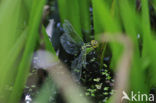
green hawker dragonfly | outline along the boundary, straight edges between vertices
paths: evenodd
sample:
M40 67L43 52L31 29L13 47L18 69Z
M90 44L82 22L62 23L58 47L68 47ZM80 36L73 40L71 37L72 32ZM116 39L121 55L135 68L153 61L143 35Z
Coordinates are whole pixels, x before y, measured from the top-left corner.
M77 33L72 26L69 21L65 20L63 25L64 33L60 38L60 41L63 48L67 53L78 57L76 58L72 61L71 68L72 73L77 80L80 80L82 72L82 68L86 68L86 55L92 51L96 48L98 47L98 42L95 40L90 40L92 41L88 43L84 43L84 41L82 39Z

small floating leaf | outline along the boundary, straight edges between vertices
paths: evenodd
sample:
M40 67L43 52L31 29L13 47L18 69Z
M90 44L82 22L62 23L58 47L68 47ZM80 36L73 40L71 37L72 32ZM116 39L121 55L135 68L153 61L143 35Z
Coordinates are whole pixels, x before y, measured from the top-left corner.
M100 81L100 78L95 78L97 79L93 79L93 81L98 82Z
M97 89L101 89L103 83L99 83L101 84L97 84L95 85Z

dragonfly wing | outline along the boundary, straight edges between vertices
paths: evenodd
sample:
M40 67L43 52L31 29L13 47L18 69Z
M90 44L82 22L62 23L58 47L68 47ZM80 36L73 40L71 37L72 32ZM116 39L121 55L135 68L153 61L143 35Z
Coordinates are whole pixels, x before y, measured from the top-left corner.
M65 20L63 26L65 32L73 38L76 42L77 43L82 43L84 41L82 39L78 34L71 24L68 20Z
M86 55L85 54L86 52L85 47L81 52L79 56L77 57L79 58L77 58L73 61L71 66L72 72L77 79L80 80L82 73L82 69L83 67L86 68Z
M60 40L61 44L65 51L69 54L74 55L78 54L78 53L80 49L79 48L81 47L77 44L76 43L73 39L72 41L72 38L70 36L65 33L60 37Z
M73 61L71 65L71 71L76 80L79 81L81 77L82 71L82 67L83 67L81 59L81 55Z
M87 56L86 47L84 45L82 51L81 49L81 54L82 56L81 57L82 65L85 69L86 67L86 54Z

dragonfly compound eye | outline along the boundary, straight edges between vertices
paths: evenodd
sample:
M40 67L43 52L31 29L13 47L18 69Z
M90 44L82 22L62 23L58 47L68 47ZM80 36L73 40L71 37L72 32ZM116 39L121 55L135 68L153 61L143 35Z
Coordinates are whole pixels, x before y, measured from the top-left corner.
M91 44L93 48L97 48L99 44L98 43L96 40L91 40Z

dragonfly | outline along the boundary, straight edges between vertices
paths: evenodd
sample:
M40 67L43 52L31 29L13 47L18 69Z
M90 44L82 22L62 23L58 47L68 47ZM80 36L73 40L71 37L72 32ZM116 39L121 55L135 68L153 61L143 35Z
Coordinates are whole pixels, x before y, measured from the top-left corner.
M98 43L96 40L91 40L91 41L87 43L86 44L83 40L78 34L71 24L68 20L65 20L63 26L64 32L62 36L60 37L60 41L62 46L66 53L67 52L69 54L76 56L76 58L72 61L71 66L71 70L72 74L75 78L75 79L79 81L81 77L82 72L82 68L86 68L86 58L87 54L94 50L96 49L94 48L97 48L99 44Z

